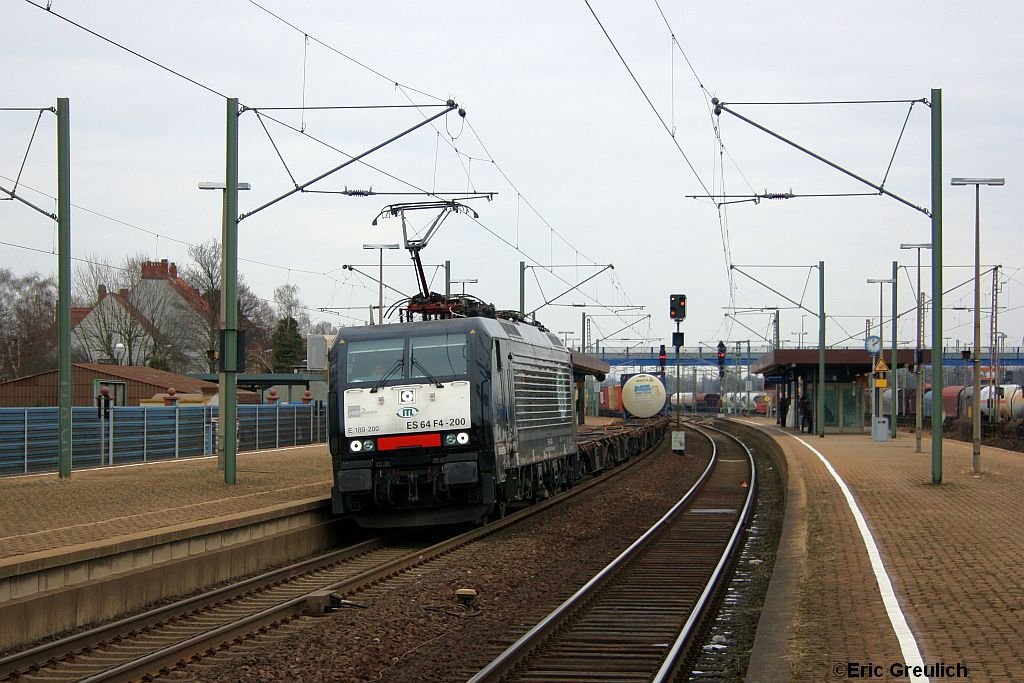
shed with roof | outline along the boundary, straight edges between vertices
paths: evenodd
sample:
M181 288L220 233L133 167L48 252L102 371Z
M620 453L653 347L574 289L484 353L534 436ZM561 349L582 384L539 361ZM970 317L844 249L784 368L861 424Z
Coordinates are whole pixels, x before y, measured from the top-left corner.
M72 363L72 406L93 406L101 386L108 386L118 405L139 406L141 401L166 392L173 387L178 395L199 395L210 398L203 403L214 402L218 389L217 384L149 367L90 363ZM15 379L0 384L0 407L37 407L58 405L58 370ZM240 389L238 393L238 403L243 404L260 403L258 394Z

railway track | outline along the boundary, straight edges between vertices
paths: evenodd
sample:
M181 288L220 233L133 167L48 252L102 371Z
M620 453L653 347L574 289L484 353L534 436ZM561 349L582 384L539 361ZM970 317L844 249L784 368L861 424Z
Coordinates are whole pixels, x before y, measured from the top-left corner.
M344 599L385 580L422 567L453 551L602 484L643 459L634 457L604 476L587 481L562 494L509 515L502 520L435 543L421 532L417 541L375 539L162 607L133 617L0 659L0 680L37 681L87 681L132 680L168 673L259 634L291 622L306 613L335 609L347 604ZM602 430L602 434L619 434L619 427ZM637 438L622 431L622 439Z
M719 432L701 432L714 443L714 454L701 478L667 514L576 593L471 678L471 683L498 681L671 681L692 651L702 621L741 544L742 533L751 512L757 477L749 451L732 437Z

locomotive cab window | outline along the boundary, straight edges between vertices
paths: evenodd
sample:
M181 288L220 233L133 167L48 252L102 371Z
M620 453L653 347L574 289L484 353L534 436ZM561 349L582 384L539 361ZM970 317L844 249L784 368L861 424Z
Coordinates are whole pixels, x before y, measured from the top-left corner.
M403 348L403 339L382 339L376 340L351 342L347 346L347 362L346 366L347 378L349 382L376 382L387 376L391 378L402 378Z
M410 338L410 379L450 377L464 377L467 373L467 338L465 334L451 334Z

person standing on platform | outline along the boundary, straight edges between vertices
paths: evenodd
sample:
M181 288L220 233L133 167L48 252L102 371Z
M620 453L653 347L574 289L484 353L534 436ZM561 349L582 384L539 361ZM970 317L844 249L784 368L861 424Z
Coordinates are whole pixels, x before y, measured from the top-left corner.
M812 427L812 423L811 406L809 401L805 395L800 398L799 406L800 410L800 431L803 432L806 425L807 433L811 433Z
M778 413L779 411L780 422L781 426L786 427L787 425L787 418L790 404L790 400L788 396L784 396L779 400Z

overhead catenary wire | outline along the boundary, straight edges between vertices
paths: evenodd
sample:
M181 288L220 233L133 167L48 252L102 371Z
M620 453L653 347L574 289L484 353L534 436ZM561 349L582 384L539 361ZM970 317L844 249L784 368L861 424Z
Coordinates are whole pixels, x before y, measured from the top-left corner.
M188 248L198 248L197 244L148 229L88 208L79 204L71 203L73 208L125 227L162 239L182 245ZM330 273L334 272L338 269L323 272L291 266L286 266L239 256L238 261L286 271L326 277L335 282L339 282L330 277ZM50 255L54 255L55 251L48 250L7 242L0 242L4 245ZM72 256L72 260L93 264L120 270L124 269L106 264L101 264L90 260ZM55 201L55 197L30 186L22 185L27 189ZM7 179L4 175L0 174L0 178Z
M46 7L41 6L32 0L24 0L29 4L54 16L144 61L224 99L228 99L226 95L218 90L184 74L85 26ZM291 128L315 141L319 142L340 153L345 154L342 150L336 148L317 138L272 117L266 116L271 120ZM367 69L380 76L385 76L352 58L324 44L328 48L362 67ZM406 86L410 90L435 99L442 99L416 89ZM373 169L401 182L405 182L394 176L370 165ZM270 11L254 2L251 2L262 10L280 19ZM377 109L382 105L371 105ZM404 105L392 105L396 107L404 107ZM317 42L323 44L314 37L312 38Z
M125 268L108 263L96 261L81 257L71 256L70 259L75 262L84 263L111 270L121 271L127 273L132 272ZM42 249L34 247L4 241L0 241L0 245L43 254L51 256L56 256L55 251ZM314 312L320 310L319 308L304 306L298 306L304 310ZM268 303L273 304L273 300L257 296L254 293L254 298ZM334 280L339 284L348 284ZM364 289L370 290L369 287L363 286ZM318 275L322 275L322 273L312 273ZM341 316L356 320L348 316Z
M323 47L335 53L345 59L391 83L396 87L409 89L422 95L444 102L447 98L442 98L404 84L378 71L340 50L321 40L308 31L301 28L253 0L248 0L249 3L289 27L312 40Z
M158 68L221 98L228 99L225 94L210 86L175 69L145 55L111 38L104 36L82 24L40 5L32 0L24 0L30 4L77 28L118 48ZM389 77L358 60L326 43L307 31L301 29L256 2L249 0L251 4L317 43L347 60L386 80L403 91L407 90L445 103L445 99L416 88L409 86ZM524 200L534 213L565 243L593 263L598 262L573 247L564 236L553 228L550 224L537 210L535 206L523 197ZM305 132L301 127L297 129L264 113L265 117L279 124L291 128L315 141L344 155L343 151ZM405 181L370 164L365 165L412 188L420 189L415 184ZM488 153L489 161L498 169L507 182L514 187L507 175L498 166L492 156ZM474 135L483 147L482 139L474 131ZM470 155L463 155L466 159L473 159ZM612 277L617 281L617 277Z
M721 191L725 193L725 158L727 157L748 187L754 192L753 186L724 144L720 125L714 111L712 94L705 86L689 57L677 39L676 34L658 0L653 1L671 37L672 46L679 51L690 70L702 94L718 148L716 167L713 173L713 184L720 182ZM722 242L730 304L735 302L736 292L736 282L731 271L731 242L728 215L723 206L732 202L720 202L710 197L716 208ZM673 62L673 109L674 107L674 60Z
M117 48L129 53L158 68L223 99L228 99L226 95L211 87L176 70L142 54L75 21L52 10L49 4L42 6L32 0L25 0L28 4L57 18Z
M711 194L706 185L680 144L644 89L598 16L590 4L589 0L584 0L585 3L610 44L657 118L672 140L675 146L699 183L707 193Z

